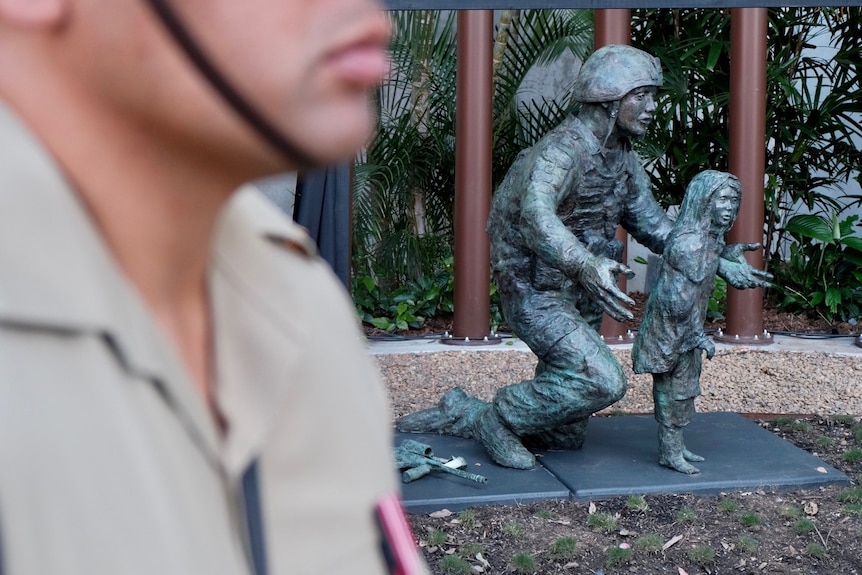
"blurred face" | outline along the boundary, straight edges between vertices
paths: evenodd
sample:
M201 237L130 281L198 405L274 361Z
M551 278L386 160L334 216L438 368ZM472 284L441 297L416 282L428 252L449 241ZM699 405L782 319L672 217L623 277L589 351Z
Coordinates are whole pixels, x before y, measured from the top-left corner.
M172 5L210 61L239 93L268 120L270 124L306 153L320 162L330 162L352 155L368 139L374 123L370 103L370 90L380 82L388 70L387 47L389 36L388 19L375 0L173 0Z
M624 135L634 138L640 138L644 136L649 125L653 118L653 114L656 108L655 102L656 88L651 86L644 86L631 91L620 100L620 106L616 123L617 127Z
M727 231L733 223L738 212L740 201L740 197L738 191L728 186L717 191L712 195L710 205L710 211L711 225L712 229L721 232Z

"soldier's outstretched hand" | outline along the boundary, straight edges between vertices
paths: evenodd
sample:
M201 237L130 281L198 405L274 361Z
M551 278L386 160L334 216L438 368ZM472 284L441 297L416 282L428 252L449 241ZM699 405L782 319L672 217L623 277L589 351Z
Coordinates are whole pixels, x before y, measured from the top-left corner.
M626 306L634 305L634 301L617 288L616 281L618 273L631 277L635 274L625 265L605 257L597 256L592 256L585 261L578 279L583 288L589 293L591 297L599 303L605 312L618 321L624 321L633 319L633 314Z
M743 255L744 251L753 251L761 248L759 243L730 244L724 248L719 263L718 275L724 279L734 288L741 289L760 287L769 288L773 276L767 272L754 268L748 264Z

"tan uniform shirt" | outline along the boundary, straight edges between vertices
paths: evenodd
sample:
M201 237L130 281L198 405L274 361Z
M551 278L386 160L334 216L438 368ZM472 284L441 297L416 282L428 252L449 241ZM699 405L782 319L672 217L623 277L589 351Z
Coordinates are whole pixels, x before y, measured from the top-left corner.
M385 572L372 511L377 498L397 489L390 456L389 416L378 377L365 353L352 306L305 234L250 188L236 193L219 224L209 277L214 319L218 403L230 430L222 437L179 358L115 263L72 188L40 145L7 110L0 108L0 526L4 575L245 574L250 572L239 483L251 460L258 460L269 574L375 574Z

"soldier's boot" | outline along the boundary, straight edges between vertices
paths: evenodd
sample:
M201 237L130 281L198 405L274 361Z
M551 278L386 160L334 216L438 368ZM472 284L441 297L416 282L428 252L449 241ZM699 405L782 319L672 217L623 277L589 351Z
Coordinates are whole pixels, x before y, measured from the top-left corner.
M583 418L551 430L529 435L523 437L523 444L531 448L553 450L576 450L582 447L585 439L587 423L589 418Z
M469 396L461 389L456 387L444 394L436 407L423 410L403 416L396 420L396 429L401 432L424 433L438 433L467 438L472 438L476 420L488 404L481 400Z
M518 436L502 422L493 404L490 404L482 413L475 422L474 429L474 437L482 444L493 461L504 467L520 469L529 469L534 467L536 463L535 457L521 442Z
M658 433L659 439L659 461L660 465L674 469L685 474L696 474L701 471L689 463L684 456L684 449L682 437L682 428L675 426L670 426L660 425Z

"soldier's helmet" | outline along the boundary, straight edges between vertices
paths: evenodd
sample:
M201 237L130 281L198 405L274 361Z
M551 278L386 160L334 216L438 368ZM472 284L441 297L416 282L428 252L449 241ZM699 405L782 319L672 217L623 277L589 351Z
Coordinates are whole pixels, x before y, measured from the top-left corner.
M579 102L590 103L613 102L619 100L632 90L645 86L661 87L663 81L660 63L658 59L643 51L626 45L607 45L596 50L583 64L574 85L574 99Z

